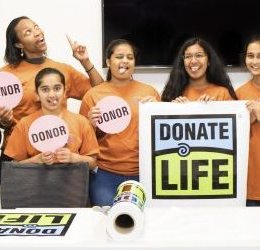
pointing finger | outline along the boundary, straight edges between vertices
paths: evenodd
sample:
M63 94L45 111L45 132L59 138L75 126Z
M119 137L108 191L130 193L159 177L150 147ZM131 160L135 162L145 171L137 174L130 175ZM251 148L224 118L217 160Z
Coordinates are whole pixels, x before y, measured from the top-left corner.
M73 47L73 45L74 43L71 38L70 38L68 34L66 34L66 37L72 49Z

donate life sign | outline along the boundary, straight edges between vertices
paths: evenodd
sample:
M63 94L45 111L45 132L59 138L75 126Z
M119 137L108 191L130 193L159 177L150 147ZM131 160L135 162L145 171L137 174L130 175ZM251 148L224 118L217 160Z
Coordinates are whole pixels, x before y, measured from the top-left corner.
M244 206L246 199L246 188L248 153L249 139L249 115L244 101L223 101L210 103L192 102L184 104L172 103L152 103L140 104L140 174L141 182L145 187L147 191L147 204L152 206L155 205L161 206L174 205L203 206L208 205Z
M64 236L72 223L74 218L77 215L74 213L0 213L0 236L60 236Z

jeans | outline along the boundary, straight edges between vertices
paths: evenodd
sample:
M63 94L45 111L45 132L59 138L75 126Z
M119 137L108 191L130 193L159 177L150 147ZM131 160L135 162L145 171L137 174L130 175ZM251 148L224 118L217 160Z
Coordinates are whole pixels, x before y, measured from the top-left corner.
M113 173L100 169L98 169L97 172L91 172L90 177L89 192L90 198L90 202L92 206L112 206L113 204L113 200L116 194L117 187L123 182L128 180L132 180L139 181L139 176L129 176L121 175Z
M260 206L260 200L247 200L246 205L248 207L253 207Z

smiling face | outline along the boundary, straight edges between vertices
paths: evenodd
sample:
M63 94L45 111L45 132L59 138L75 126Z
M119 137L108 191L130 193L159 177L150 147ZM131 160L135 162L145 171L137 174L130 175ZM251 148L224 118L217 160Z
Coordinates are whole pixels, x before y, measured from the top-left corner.
M208 57L204 50L200 45L196 44L195 44L191 46L190 46L185 50L183 58L184 62L184 66L187 73L192 80L199 80L205 78L206 80L206 72L208 65Z
M253 76L260 76L260 41L258 42L253 42L249 44L247 48L245 61L247 69L248 69Z
M127 44L120 44L114 48L114 50L110 58L106 60L106 62L111 71L112 80L129 81L132 77L133 71L134 73L135 59L133 50L131 46Z
M65 98L65 91L64 86L62 83L59 75L54 73L50 73L52 74L46 74L46 75L42 77L41 82L38 88L37 89L37 93L39 97L41 104L42 109L45 114L59 114L61 111L63 106L63 102Z
M16 25L15 29L19 42L14 45L18 48L23 49L24 52L27 58L30 58L41 57L46 50L47 48L44 37L44 33L43 32L38 25L31 20L29 19L23 19Z

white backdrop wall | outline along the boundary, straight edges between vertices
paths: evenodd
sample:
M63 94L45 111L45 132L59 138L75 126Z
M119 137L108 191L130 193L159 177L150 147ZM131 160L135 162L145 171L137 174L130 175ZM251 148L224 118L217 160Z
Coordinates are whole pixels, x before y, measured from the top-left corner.
M5 32L8 25L12 19L22 15L26 15L32 19L44 30L46 39L48 46L48 56L54 59L68 63L72 65L79 70L83 71L80 64L73 58L69 45L66 39L66 34L70 34L71 38L87 45L90 57L95 66L105 78L106 70L102 68L102 17L101 0L55 0L47 2L31 0L0 0L0 66L4 66L4 54L6 41L5 40ZM166 81L169 75L170 69L152 68L154 69L137 69L135 73L135 79L151 84L160 92L161 92ZM248 79L249 75L244 69L227 69L235 88Z

